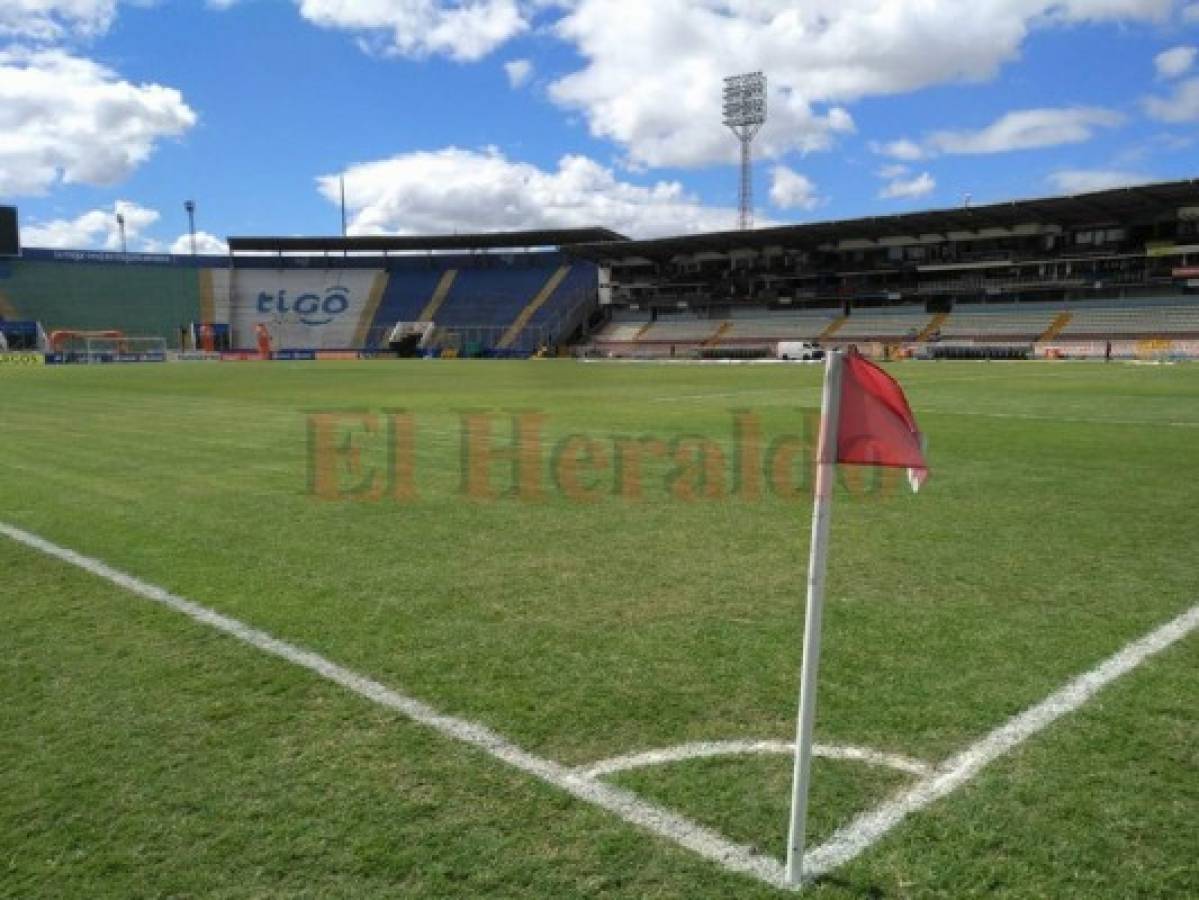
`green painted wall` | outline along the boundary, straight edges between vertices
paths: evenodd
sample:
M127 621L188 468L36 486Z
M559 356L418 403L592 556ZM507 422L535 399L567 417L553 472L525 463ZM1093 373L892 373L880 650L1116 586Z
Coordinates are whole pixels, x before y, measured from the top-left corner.
M179 327L199 319L199 269L187 267L123 264L90 264L17 259L0 266L0 315L7 318L39 320L48 333L57 329L119 329L131 336L158 336L166 338L169 347L179 347Z

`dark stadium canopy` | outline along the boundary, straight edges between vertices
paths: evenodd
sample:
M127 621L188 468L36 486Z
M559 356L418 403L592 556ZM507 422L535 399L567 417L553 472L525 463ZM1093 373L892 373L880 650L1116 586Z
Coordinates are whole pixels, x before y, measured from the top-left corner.
M377 253L448 250L511 249L532 247L567 246L584 243L625 241L627 237L604 228L554 229L427 236L276 237L229 237L228 242L230 252L309 253L373 252Z
M585 243L569 247L569 253L596 261L633 258L668 259L677 255L775 247L807 249L842 240L859 239L873 240L890 237L976 230L991 227L1011 227L1032 222L1060 224L1064 226L1115 223L1157 217L1180 206L1199 206L1199 179L1140 185L1069 196L1011 201L993 204L759 229L702 234L619 243Z

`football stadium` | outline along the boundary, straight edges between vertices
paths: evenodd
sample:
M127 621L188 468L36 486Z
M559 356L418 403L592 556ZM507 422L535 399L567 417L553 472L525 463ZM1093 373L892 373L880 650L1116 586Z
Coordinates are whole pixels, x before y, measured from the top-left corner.
M224 256L21 248L11 207L0 269L3 724L2 887L5 896L782 896L1195 896L1199 779L1199 562L1194 484L1199 401L1199 184L1188 180L998 204L644 240L596 227L426 236L231 236ZM928 482L913 494L901 469L927 469Z
M1191 0L548 0L191 0L0 0L0 898L99 898L1112 898L1199 898L1199 228L1199 3Z

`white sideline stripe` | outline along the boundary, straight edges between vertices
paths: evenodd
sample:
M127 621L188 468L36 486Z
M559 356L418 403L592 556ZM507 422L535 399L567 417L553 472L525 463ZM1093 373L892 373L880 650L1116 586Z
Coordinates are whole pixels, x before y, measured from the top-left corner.
M873 845L910 815L946 796L969 781L990 763L1035 735L1060 718L1077 710L1109 684L1199 628L1199 604L1169 622L1130 644L1095 667L944 762L934 774L837 830L828 841L804 856L804 878L814 879L848 862Z
M0 534L32 549L75 566L149 600L157 602L269 654L306 669L357 694L448 737L480 749L499 760L644 829L648 830L732 871L748 875L774 887L787 887L782 863L731 842L715 832L680 815L642 800L632 792L587 778L562 764L531 754L487 727L461 718L445 715L423 702L403 694L333 662L213 610L113 568L103 562L62 547L16 527L0 522Z
M1105 425L1154 426L1194 428L1199 427L1199 421L1165 420L1110 419L1034 414L968 411L945 409L939 409L935 407L921 406L922 413L937 415L977 417L1042 421L1057 423L1075 423Z
M698 742L614 757L577 768L575 772L588 777L597 778L643 767L667 764L695 759L732 755L767 754L793 754L795 747L794 742L779 740L730 740L726 741ZM870 765L887 767L918 776L929 776L934 768L928 763L908 757L859 747L816 744L813 749L815 755L822 758L863 762Z

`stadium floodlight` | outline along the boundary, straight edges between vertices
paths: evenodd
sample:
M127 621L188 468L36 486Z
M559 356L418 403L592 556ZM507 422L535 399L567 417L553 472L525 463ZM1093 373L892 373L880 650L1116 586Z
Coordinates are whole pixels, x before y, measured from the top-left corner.
M739 223L741 230L752 228L753 216L752 173L752 143L767 118L766 76L760 72L725 77L724 81L723 98L723 124L729 128L740 142L741 153Z
M188 216L189 226L190 249L192 257L196 256L195 218L194 220L195 206L194 200L185 200L184 207Z
M127 249L125 225L125 218L123 214L118 211L115 216L119 231L121 246L121 251L123 256L127 256Z

